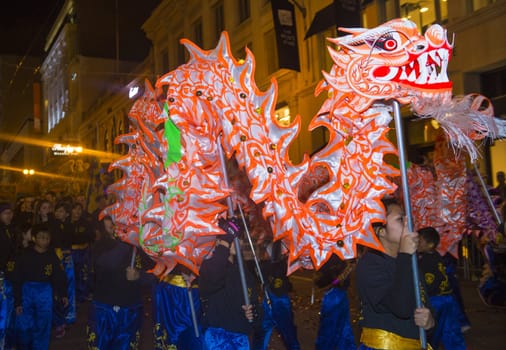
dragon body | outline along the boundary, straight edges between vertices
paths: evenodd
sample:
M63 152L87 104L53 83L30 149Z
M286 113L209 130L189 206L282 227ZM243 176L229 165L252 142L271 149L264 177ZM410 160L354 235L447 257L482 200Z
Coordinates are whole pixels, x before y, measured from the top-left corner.
M233 188L226 187L219 154L220 146L228 159L234 158L251 183L248 197L262 207L262 215L272 228L273 240L283 240L289 252L289 273L300 267L319 268L335 253L342 259L355 258L357 243L382 250L371 224L384 220L385 212L380 200L385 194L392 193L397 187L388 179L399 174L397 169L385 163L384 154L396 154L396 148L386 137L391 119L388 100L394 99L421 110L429 100L443 102L451 99L451 83L445 73L452 49L441 26L433 25L422 36L412 21L397 19L373 29L341 29L349 34L329 41L337 46L328 50L335 64L317 87L316 93L326 92L328 97L310 124L310 129L322 126L329 130L329 143L312 157L307 156L297 165L289 160L288 149L300 130L299 116L288 126L279 125L275 117L277 87L275 79L266 91L260 91L253 80L255 63L252 53L246 48L246 59L237 61L231 54L228 37L224 32L215 50L204 51L189 41L181 40L191 54L188 62L158 79L153 89L147 82L145 95L136 102L130 113L131 131L116 140L129 146L128 154L111 165L125 175L110 188L119 200L102 213L114 217L121 238L142 247L158 264L158 273L168 273L179 262L197 273L202 258L213 248L215 236L224 233L217 225L218 218L226 215L225 199L233 194Z

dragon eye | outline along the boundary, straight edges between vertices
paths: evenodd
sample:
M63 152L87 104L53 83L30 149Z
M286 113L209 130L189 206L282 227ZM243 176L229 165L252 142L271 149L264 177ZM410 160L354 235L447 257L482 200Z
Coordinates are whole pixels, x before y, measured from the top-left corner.
M387 51L392 51L396 49L397 47L397 41L394 39L390 37L386 38L381 38L378 40L376 42L374 46L379 49Z
M384 42L384 47L385 49L390 51L396 49L397 47L397 43L396 41L392 39L389 39Z

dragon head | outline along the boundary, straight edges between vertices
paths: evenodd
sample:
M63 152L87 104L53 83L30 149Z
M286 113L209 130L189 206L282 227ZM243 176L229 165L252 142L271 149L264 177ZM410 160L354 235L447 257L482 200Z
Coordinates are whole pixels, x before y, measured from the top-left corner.
M453 46L447 41L445 29L436 24L429 27L424 36L420 34L414 22L404 19L395 19L370 30L359 28L345 28L340 30L351 34L341 37L327 39L338 46L336 50L329 47L329 52L335 63L330 73L323 72L327 81L322 81L317 89L317 93L332 86L340 99L356 112L360 113L369 108L374 101L385 99L395 99L404 104L411 103L416 111L419 104L428 99L432 100L445 101L451 98L452 90L452 85L447 76L447 69Z

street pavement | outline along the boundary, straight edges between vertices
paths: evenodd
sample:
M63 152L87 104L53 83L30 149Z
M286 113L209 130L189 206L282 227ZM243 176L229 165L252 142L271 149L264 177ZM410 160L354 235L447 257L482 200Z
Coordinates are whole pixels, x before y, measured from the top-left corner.
M465 280L461 278L460 283L467 314L471 322L472 328L465 334L465 338L468 350L499 350L506 349L506 308L495 308L486 306L480 299L477 291L478 281L470 280ZM319 309L322 296L324 291L312 288L312 279L313 273L309 271L298 271L290 277L294 287L292 299L299 340L302 350L313 349L319 321ZM64 338L51 340L50 350L74 350L87 349L85 328L89 303L83 303L78 308L78 315L76 323L69 328ZM149 295L145 296L145 317L140 349L145 350L153 349L151 306ZM357 342L359 338L358 315L358 302L353 284L349 287L352 323ZM284 350L279 334L274 331L270 342L269 350Z

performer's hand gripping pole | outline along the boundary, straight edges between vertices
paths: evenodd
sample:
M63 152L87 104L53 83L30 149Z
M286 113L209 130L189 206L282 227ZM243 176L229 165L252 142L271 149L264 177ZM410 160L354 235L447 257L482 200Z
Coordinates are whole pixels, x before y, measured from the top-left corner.
M182 275L185 281L187 289L188 300L189 302L192 321L194 332L196 338L199 338L200 334L199 331L197 318L194 303L192 292L192 288L190 276L187 275L183 273Z
M398 147L401 175L404 207L408 223L408 229L412 232L414 227L413 225L408 183L407 172L407 162L403 134L402 119L399 102L395 101L392 102L396 134ZM413 280L415 291L416 305L417 309L423 307L420 292L417 258L416 253L412 255L412 260ZM421 348L423 349L427 349L427 344L425 330L421 327L419 328Z
M236 257L239 269L242 288L243 292L244 300L246 306L250 305L249 296L248 294L244 267L241 250L239 239L238 237L234 237L234 244L236 252ZM221 133L218 137L218 149L221 165L224 182L226 187L230 188L226 166L225 159L221 143L222 136ZM232 200L229 195L227 198L228 211L229 217L234 217L234 212Z

